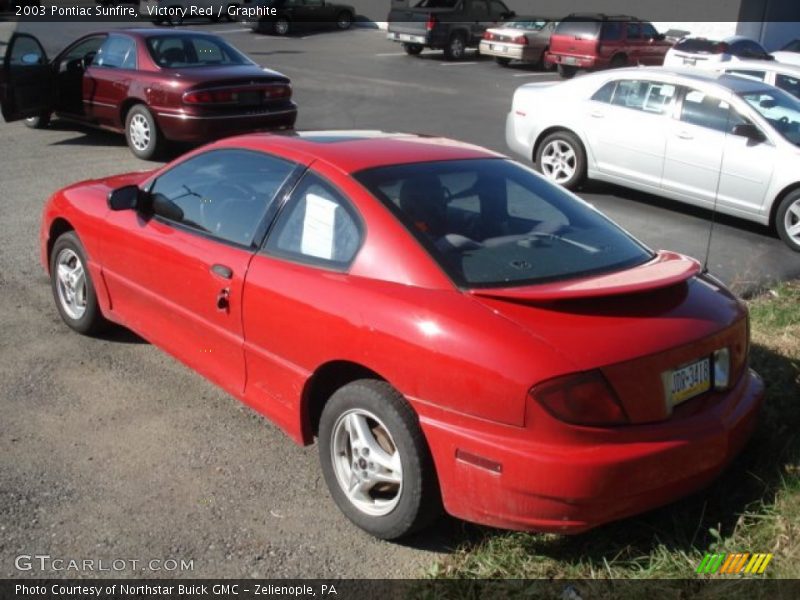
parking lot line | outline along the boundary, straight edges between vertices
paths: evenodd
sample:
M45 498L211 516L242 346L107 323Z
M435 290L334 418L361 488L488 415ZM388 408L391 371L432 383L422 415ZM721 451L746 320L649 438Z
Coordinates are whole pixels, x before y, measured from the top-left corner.
M479 63L476 61L470 61L468 62L449 62L443 63L439 66L447 67L454 66L461 66L474 65Z
M553 73L542 72L540 73L521 73L513 74L513 77L542 77L551 76L552 74Z
M404 56L407 54L404 52L393 52L391 53L378 53L373 56L379 57L398 56Z
M233 29L221 30L214 32L218 34L234 33L251 31L251 28L235 28L237 29Z

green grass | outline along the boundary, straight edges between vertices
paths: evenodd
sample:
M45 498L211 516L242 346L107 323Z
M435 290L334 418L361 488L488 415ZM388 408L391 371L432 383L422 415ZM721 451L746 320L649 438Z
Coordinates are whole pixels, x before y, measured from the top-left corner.
M467 526L471 540L429 568L427 578L517 578L578 579L737 578L741 576L695 575L695 571L706 552L771 552L775 555L762 578L800 578L800 282L778 287L750 301L752 335L751 364L766 381L766 401L756 433L744 452L711 487L696 495L647 514L616 523L574 537L510 532ZM644 597L655 597L647 587L636 588Z

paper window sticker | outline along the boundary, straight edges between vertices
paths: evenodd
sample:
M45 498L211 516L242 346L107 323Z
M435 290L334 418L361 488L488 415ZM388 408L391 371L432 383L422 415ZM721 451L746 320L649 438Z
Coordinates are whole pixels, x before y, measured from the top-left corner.
M690 102L697 103L702 103L705 96L705 94L701 92L696 90L692 90L686 95L685 100Z
M321 196L309 192L305 198L306 203L301 246L301 252L306 255L328 260L333 259L335 222L337 204Z
M672 85L665 85L661 87L661 94L659 95L663 96L667 98L671 98L674 96L676 87Z

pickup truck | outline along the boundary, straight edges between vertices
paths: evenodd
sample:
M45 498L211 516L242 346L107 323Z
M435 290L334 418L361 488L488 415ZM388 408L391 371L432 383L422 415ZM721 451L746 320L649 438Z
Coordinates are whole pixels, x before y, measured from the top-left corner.
M419 55L424 48L443 49L447 60L458 60L464 58L467 47L477 47L488 26L516 15L500 0L419 0L413 7L409 7L407 2L394 0L388 18L388 39L402 44L405 51L410 55Z

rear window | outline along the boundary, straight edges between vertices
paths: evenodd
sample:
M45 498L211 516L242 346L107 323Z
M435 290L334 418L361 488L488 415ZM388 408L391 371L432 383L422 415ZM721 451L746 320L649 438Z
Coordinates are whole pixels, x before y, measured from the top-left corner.
M460 0L422 0L413 6L416 8L452 8L456 6Z
M598 36L601 26L601 22L596 20L564 19L557 27L555 33L557 35L572 36L577 38L594 39Z
M545 180L527 168L508 160L498 159L475 159L469 160L429 162L376 168L358 173L354 176L376 197L387 206L460 287L499 287L524 285L619 270L646 262L652 254L604 216L563 189Z
M222 66L251 64L250 60L237 50L221 39L211 36L195 35L176 35L165 34L147 38L147 48L152 58L158 66L166 68L181 68L205 66Z
M675 49L681 51L698 54L720 54L725 46L719 41L704 39L690 38L679 41L675 46Z

